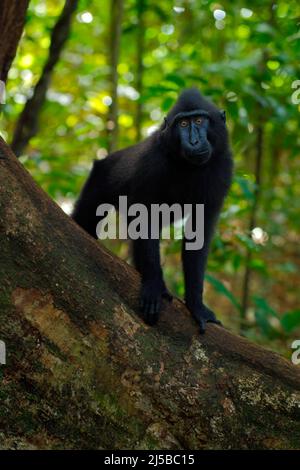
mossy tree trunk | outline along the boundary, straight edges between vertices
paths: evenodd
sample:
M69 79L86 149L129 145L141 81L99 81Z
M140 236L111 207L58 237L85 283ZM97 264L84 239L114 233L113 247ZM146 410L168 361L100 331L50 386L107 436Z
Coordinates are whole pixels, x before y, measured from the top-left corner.
M79 228L60 209L34 182L5 143L0 139L0 338L6 343L8 364L0 366L0 448L7 448L203 449L212 448L300 448L300 369L274 354L215 325L209 325L206 336L201 336L182 303L177 301L165 306L160 322L156 328L147 327L136 314L140 278L132 268L106 251Z

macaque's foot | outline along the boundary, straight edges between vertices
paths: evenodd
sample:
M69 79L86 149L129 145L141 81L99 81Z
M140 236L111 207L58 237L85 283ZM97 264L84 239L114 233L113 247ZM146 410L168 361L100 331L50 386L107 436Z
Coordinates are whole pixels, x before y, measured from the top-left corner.
M143 314L145 322L150 325L156 324L159 318L159 314L161 309L162 298L172 301L172 297L166 288L165 283L160 280L153 280L144 282L142 285L140 301L140 309Z
M208 308L204 305L203 304L199 307L195 308L191 311L193 316L199 325L200 330L200 334L206 333L205 332L207 323L214 323L218 325L222 326L222 323L218 320L213 312Z

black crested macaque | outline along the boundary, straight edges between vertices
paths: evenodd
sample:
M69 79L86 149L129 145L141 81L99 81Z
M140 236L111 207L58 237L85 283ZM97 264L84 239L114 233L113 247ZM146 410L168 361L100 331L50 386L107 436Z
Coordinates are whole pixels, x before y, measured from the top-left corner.
M204 246L200 249L187 249L186 238L182 241L182 259L185 283L185 303L200 327L200 332L204 333L207 322L220 324L213 312L202 301L204 275L211 238L225 197L231 184L233 164L225 121L225 113L203 97L197 89L184 90L168 114L160 128L142 142L111 154L103 160L94 162L93 168L74 209L73 219L92 236L96 238L96 227L100 219L95 213L99 204L110 203L118 209L119 195L128 196L128 204L139 203L150 208L151 204L192 204L191 217L197 204L204 204ZM140 308L146 323L155 324L158 319L162 298L172 298L166 288L160 263L159 239L141 239L133 240L133 255L135 266L141 275L142 283L140 298Z

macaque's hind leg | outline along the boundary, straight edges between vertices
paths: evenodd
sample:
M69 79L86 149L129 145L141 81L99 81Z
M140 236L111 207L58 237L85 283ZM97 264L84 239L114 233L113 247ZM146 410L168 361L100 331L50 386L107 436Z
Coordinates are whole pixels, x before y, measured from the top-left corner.
M97 208L103 201L103 189L102 182L105 177L102 172L101 161L95 161L90 175L83 188L79 198L76 203L72 215L73 220L94 238L97 238L96 229L98 222L102 219L96 215Z
M204 239L204 243L202 248L194 250L189 249L186 238L184 238L182 246L182 258L185 283L185 298L186 304L192 315L197 322L199 326L200 333L204 333L206 328L206 323L214 323L220 325L222 324L216 317L213 311L208 308L203 302L203 286L210 241L212 237L215 224L217 217L217 213L211 213L206 207L205 212ZM196 215L194 210L192 216L192 222L196 224ZM192 228L195 234L196 232L196 227L194 224Z
M146 240L138 239L133 242L133 253L134 263L142 278L142 283L140 295L140 302L139 306L145 322L150 325L154 325L158 321L161 308L162 298L166 298L171 302L172 298L165 285L160 264L159 247L159 240L153 239Z

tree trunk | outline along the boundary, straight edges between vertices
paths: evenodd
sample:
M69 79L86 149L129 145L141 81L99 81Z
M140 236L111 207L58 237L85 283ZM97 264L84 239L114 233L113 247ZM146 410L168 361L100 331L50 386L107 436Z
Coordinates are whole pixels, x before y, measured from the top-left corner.
M77 7L78 0L66 0L61 14L52 31L49 51L49 55L45 64L39 80L34 88L33 93L26 103L16 125L11 146L16 155L20 156L29 142L31 138L35 136L38 130L38 121L41 110L46 98L46 94L48 89L53 71L59 59L65 44L70 34L71 22L73 14Z
M142 135L143 106L142 100L143 84L144 67L143 60L145 49L145 20L146 0L137 0L136 6L137 12L137 50L136 83L136 89L139 93L139 97L137 101L135 120L136 138L136 142L140 142Z
M109 48L110 66L111 98L112 100L109 111L107 127L108 131L108 153L110 153L117 149L119 132L118 115L119 111L118 100L118 83L119 79L118 68L119 59L122 28L122 23L124 7L124 0L111 0L111 8Z
M300 448L300 369L274 354L218 326L209 325L206 335L199 336L197 328L183 304L176 300L170 305L166 305L157 328L146 326L136 314L139 278L135 270L106 251L62 212L34 182L2 140L1 144L0 179L0 339L6 342L7 366L1 366L0 436L2 448L83 448L128 449L277 448Z
M256 148L256 153L254 174L255 178L254 200L251 209L249 223L248 228L249 234L251 237L251 231L255 228L256 224L258 206L260 201L261 186L262 172L263 152L264 140L264 130L262 125L259 125L257 129ZM241 331L245 326L245 321L249 305L250 286L252 274L251 262L252 260L252 253L251 249L247 248L245 264L245 269L242 286L241 316Z
M29 0L1 0L0 17L0 80L5 83L9 69L16 52L17 46L23 30L25 15L29 2Z

